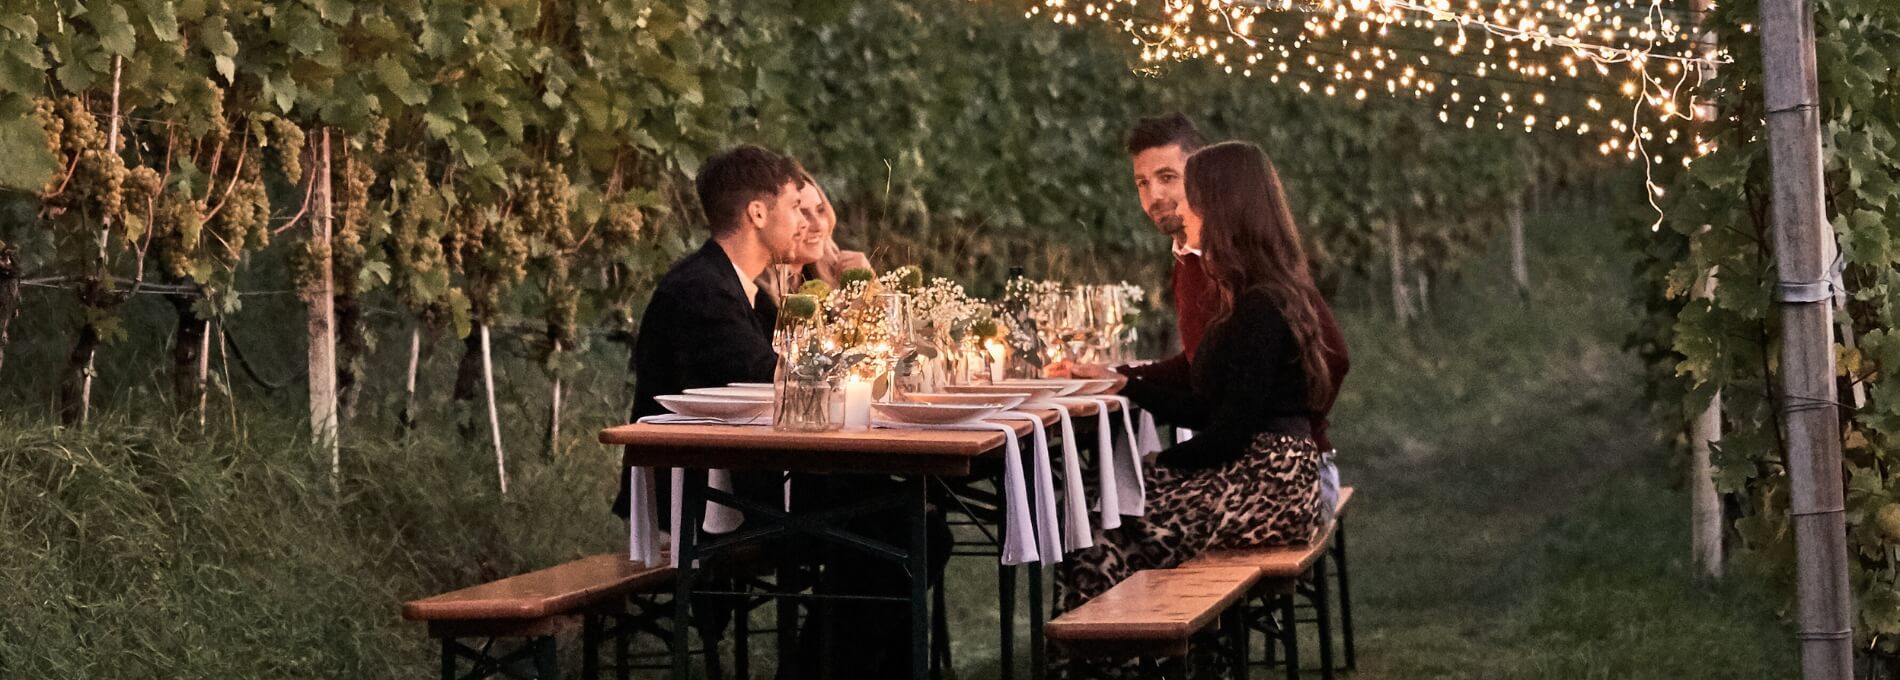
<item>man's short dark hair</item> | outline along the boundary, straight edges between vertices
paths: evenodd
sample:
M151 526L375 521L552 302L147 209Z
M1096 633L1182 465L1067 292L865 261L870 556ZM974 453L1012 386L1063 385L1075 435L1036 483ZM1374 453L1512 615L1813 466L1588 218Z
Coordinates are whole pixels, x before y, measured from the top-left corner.
M756 200L768 200L777 195L786 183L801 184L802 169L790 158L756 145L741 145L708 159L700 170L695 180L697 193L714 237L729 235L739 228L747 205Z
M1185 153L1192 153L1206 144L1193 123L1183 113L1175 112L1170 114L1141 118L1130 132L1127 142L1127 152L1132 156L1152 148L1179 145Z

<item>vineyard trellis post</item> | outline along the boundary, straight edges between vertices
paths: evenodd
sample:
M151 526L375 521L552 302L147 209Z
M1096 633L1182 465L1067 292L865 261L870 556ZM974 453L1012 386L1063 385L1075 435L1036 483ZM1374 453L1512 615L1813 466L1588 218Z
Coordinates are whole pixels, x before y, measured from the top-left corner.
M1769 0L1761 4L1761 39L1771 181L1771 218L1778 283L1774 295L1780 308L1782 420L1787 432L1786 462L1791 487L1790 506L1795 537L1799 634L1803 677L1807 680L1847 680L1854 677L1841 444L1832 331L1835 247L1825 209L1813 0Z
M1520 195L1514 195L1507 209L1506 217L1510 240L1511 256L1510 269L1513 282L1519 296L1525 301L1529 301L1531 294L1531 285L1528 267L1524 227L1525 213L1524 198ZM1537 190L1533 188L1528 192L1534 195Z
M1715 472L1712 456L1722 437L1723 413L1722 394L1719 388L1711 395L1710 402L1692 419L1690 448L1692 457L1690 475L1691 501L1692 555L1702 574L1719 579L1724 573L1724 512L1714 478ZM1695 292L1696 300L1712 300L1717 286L1717 273L1712 266Z
M1725 515L1720 494L1715 483L1715 469L1712 456L1722 437L1723 417L1723 398L1719 385L1705 407L1692 418L1690 425L1691 468L1690 472L1692 547L1692 556L1702 573L1712 578L1721 578L1724 572ZM1697 48L1713 54L1718 46L1714 32L1705 25L1707 14L1713 7L1713 0L1693 0ZM1695 291L1696 300L1709 300L1711 305L1718 286L1718 267L1710 266ZM1711 104L1691 107L1692 129L1698 137L1707 122L1716 118ZM1704 65L1698 75L1706 80L1716 76L1714 66ZM1712 227L1703 224L1702 231L1707 232Z
M313 162L317 212L309 242L316 260L305 293L307 305L307 350L309 412L312 437L318 446L330 452L332 481L340 474L336 389L334 299L334 287L331 252L332 223L331 158L330 130L326 128L321 132Z

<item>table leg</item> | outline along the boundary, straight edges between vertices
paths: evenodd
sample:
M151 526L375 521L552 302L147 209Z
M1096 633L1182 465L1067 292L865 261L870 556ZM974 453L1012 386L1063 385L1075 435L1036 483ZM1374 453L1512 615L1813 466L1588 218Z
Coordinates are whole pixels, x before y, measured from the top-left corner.
M685 469L679 508L678 566L675 572L672 665L672 675L675 680L688 680L690 676L691 593L695 583L698 555L698 540L704 508L704 491L707 475L704 469Z
M797 646L797 600L789 597L779 597L775 603L777 622L777 635L780 673L780 677L791 678L799 677L798 670L800 661ZM777 572L777 588L782 593L789 593L788 583L792 580L796 567L789 556L782 553Z
M909 504L910 544L907 558L910 581L911 633L911 677L915 680L927 680L929 651L928 596L929 575L927 516L927 478L921 475L905 480L906 493L913 496Z
M1029 638L1031 668L1030 677L1034 680L1042 680L1045 676L1045 646L1043 636L1043 627L1045 620L1045 607L1043 591L1045 577L1044 562L1027 563L1029 608Z
M1014 659L1015 587L1017 572L1017 566L1002 564L999 559L998 570L998 599L1000 638L1001 680L1013 680L1014 669Z

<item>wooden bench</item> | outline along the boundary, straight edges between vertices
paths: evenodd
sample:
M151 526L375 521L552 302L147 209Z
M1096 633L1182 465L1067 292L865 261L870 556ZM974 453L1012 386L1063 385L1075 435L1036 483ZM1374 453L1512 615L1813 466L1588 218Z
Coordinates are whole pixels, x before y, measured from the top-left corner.
M1193 640L1211 632L1214 620L1238 609L1232 606L1242 599L1260 578L1259 570L1245 567L1215 567L1198 569L1144 570L1137 573L1077 608L1045 624L1043 634L1065 654L1077 658L1140 658L1146 660L1164 659L1184 666Z
M584 626L583 676L592 679L598 672L597 644L607 636L624 640L628 623L623 619L625 598L630 594L662 591L671 588L673 569L667 566L649 567L628 561L624 555L600 554L540 570L405 603L401 609L404 619L427 622L430 636L441 640L441 669L444 680L485 678L512 673L515 666L532 663L537 677L545 680L559 677L554 635L579 623ZM478 648L461 643L465 638L525 638L528 642L501 657L489 653L487 645ZM457 675L460 658L469 658L475 665L468 676ZM603 618L618 622L613 631L602 631Z
M1342 487L1335 510L1335 518L1308 544L1263 549L1209 552L1185 563L1181 568L1248 567L1257 569L1261 577L1249 597L1247 619L1253 628L1278 638L1286 659L1288 678L1297 678L1299 661L1294 595L1305 595L1315 611L1323 678L1330 680L1334 675L1330 587L1327 574L1328 552L1340 567L1339 580L1343 631L1345 635L1349 669L1353 666L1348 582L1345 569L1343 517L1355 490L1351 487ZM1312 573L1311 586L1303 590L1300 578ZM1277 625L1270 618L1276 608L1282 616Z

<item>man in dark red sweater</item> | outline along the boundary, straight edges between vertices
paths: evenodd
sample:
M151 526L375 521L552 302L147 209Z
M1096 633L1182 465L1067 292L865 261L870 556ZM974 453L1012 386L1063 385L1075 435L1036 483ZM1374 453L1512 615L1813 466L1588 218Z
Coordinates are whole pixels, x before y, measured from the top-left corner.
M1185 387L1190 383L1189 365L1209 320L1213 284L1203 266L1198 231L1186 225L1180 214L1185 198L1184 172L1187 158L1206 143L1190 120L1179 112L1141 119L1130 133L1127 144L1140 204L1159 232L1171 238L1174 257L1171 280L1177 327L1183 351L1165 359L1141 366L1119 366L1113 370L1126 376L1163 381ZM1323 326L1324 353L1336 396L1350 365L1346 344L1330 308L1323 299L1314 301ZM1311 434L1323 454L1322 481L1326 498L1337 500L1337 473L1332 463L1333 448L1327 434L1330 403L1312 417ZM1098 367L1065 367L1079 377L1102 377L1106 374Z
M1143 211L1162 234L1169 237L1174 255L1171 282L1177 317L1176 324L1183 351L1167 359L1143 366L1119 369L1125 374L1165 379L1185 386L1189 380L1188 363L1197 347L1208 320L1209 306L1207 298L1213 287L1201 259L1198 230L1189 230L1180 214L1185 192L1184 170L1187 157L1205 144L1196 127L1181 113L1142 119L1130 134L1127 147L1132 158L1135 184Z

